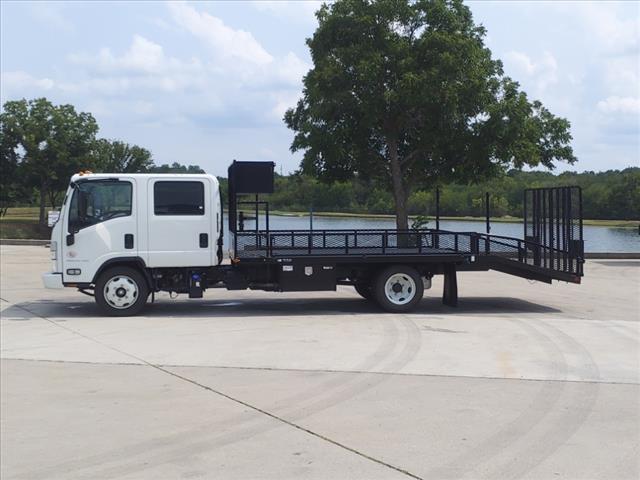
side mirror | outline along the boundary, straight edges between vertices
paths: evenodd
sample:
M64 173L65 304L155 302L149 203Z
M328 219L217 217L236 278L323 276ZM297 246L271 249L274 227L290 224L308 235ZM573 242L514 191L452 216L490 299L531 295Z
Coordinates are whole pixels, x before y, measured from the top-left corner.
M74 234L79 232L81 224L82 213L86 212L87 204L87 200L86 193L82 191L79 187L76 187L69 207L68 218L68 228L67 245L72 245L74 241Z
M78 220L76 219L69 219L68 232L71 236L72 235L79 232L78 224Z
M71 233L66 236L66 245L69 246L73 245L75 242L75 237L74 233Z

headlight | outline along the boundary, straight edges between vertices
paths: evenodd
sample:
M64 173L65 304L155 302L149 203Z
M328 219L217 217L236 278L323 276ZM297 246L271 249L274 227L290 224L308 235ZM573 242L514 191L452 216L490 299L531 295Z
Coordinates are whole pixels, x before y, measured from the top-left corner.
M56 260L57 258L57 242L55 241L51 241L50 246L51 256L51 260Z

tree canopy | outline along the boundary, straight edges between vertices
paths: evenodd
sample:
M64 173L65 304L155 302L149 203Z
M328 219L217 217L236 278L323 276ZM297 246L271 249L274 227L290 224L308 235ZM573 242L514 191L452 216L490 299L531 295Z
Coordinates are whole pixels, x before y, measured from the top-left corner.
M36 190L40 209L39 222L42 227L46 225L45 209L47 205L55 208L67 187L69 179L73 174L83 170L90 170L95 172L128 173L154 172L161 173L205 173L198 165L183 165L179 163L155 165L150 150L118 140L97 139L98 124L90 113L82 112L78 113L72 105L55 105L45 98L9 101L4 104L0 116L0 214L6 212L7 207L17 203L30 204Z
M552 115L539 101L530 101L516 82L504 74L501 62L493 58L484 42L485 28L474 23L470 10L459 0L339 0L329 5L323 5L317 13L319 24L313 36L307 40L314 66L305 76L303 94L296 107L285 114L285 123L296 133L290 149L304 151L301 169L324 180L344 180L354 177L376 180L392 190L398 229L408 228L407 200L412 189L451 182L473 183L493 177L509 168L542 165L551 169L556 161L574 162L568 120Z
M28 178L40 191L40 224L45 224L45 203L47 195L51 197L65 187L70 173L86 167L87 158L90 157L98 127L92 115L84 112L78 113L72 105L55 106L45 98L30 100L7 101L0 116L2 167L15 168L20 164L22 176ZM55 198L50 198L51 203L55 203Z
M173 162L171 165L167 164L157 165L153 165L147 170L152 173L184 173L195 174L206 173L199 165L183 165L177 162Z
M125 172L130 173L147 171L153 164L152 155L150 151L141 147L116 140L98 139L94 146L94 154L93 163L96 169L105 172Z

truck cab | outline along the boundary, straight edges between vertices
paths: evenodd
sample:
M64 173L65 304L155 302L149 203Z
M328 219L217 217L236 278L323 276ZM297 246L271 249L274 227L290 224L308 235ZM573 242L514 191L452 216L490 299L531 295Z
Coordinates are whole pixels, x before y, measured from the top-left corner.
M51 245L53 271L42 276L47 288L76 287L80 289L94 289L96 296L105 296L104 301L112 307L127 310L143 296L145 301L150 291L125 272L137 271L135 277L144 277L145 272L165 267L204 268L220 265L222 258L222 211L218 180L214 176L203 174L89 174L80 173L72 177L64 200L59 219L52 230ZM99 290L100 278L105 272L125 269L122 273Z

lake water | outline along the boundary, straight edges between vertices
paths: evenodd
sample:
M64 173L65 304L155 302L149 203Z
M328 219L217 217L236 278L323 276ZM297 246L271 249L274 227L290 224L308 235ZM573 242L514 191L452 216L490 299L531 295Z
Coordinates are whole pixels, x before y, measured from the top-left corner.
M584 226L585 252L640 252L640 236L637 228L618 228L598 226ZM315 216L313 220L313 230L332 229L375 229L379 228L390 229L395 228L395 221L391 219L347 218L323 217ZM309 217L285 216L270 215L270 230L309 230ZM444 230L467 232L473 231L485 233L485 223L481 221L456 221L442 220L439 227ZM523 238L523 225L519 223L505 223L491 222L491 234L512 237ZM254 228L254 221L247 221L244 227L248 230ZM430 221L428 228L435 228L435 221ZM260 227L264 228L264 217L260 218Z

